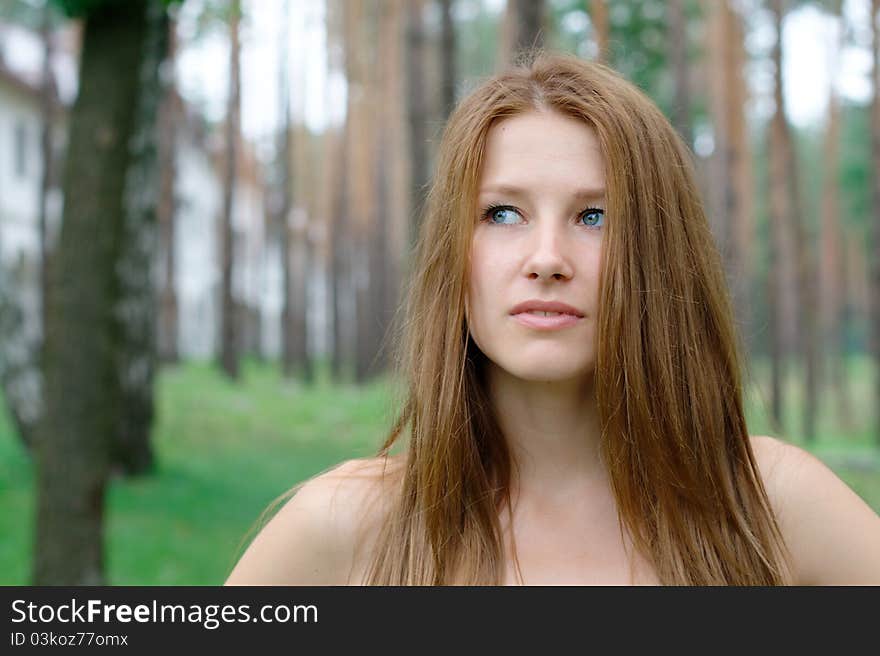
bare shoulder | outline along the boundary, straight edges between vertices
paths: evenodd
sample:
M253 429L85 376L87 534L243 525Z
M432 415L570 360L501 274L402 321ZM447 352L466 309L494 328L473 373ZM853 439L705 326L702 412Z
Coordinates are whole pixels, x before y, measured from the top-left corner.
M828 467L817 458L803 449L773 437L753 436L750 443L766 490L792 558L792 565L796 583L810 585L880 584L880 517Z
M349 583L353 570L357 568L359 547L374 537L389 506L395 482L399 479L402 463L400 456L349 460L305 482L255 537L227 579L226 585L344 585Z

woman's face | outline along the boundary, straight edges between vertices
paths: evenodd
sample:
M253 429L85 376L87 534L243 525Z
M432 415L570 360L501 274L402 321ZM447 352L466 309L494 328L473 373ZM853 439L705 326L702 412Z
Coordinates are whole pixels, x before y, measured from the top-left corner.
M476 222L471 249L471 268L466 311L471 337L491 362L520 379L536 381L559 381L591 375L595 364L597 304L604 225L604 165L595 131L585 123L555 112L530 112L499 120L489 131L478 193ZM515 312L517 305L534 300L563 302L580 316L543 317ZM496 206L484 214L486 207Z

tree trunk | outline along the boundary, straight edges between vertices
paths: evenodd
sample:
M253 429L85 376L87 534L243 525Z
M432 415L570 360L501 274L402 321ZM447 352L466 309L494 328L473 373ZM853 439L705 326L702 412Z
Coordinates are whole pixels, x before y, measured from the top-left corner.
M611 58L609 20L608 9L606 0L587 0L589 6L587 10L590 14L597 46L597 61L608 64Z
M164 6L151 0L147 6L147 25L140 72L140 90L134 125L129 146L130 158L125 181L122 246L118 268L121 301L118 308L118 318L121 328L117 375L120 379L123 403L119 432L112 455L113 464L125 474L134 475L151 471L154 466L154 456L150 441L154 412L153 386L156 367L156 303L154 265L158 245L157 210L160 182L156 145L158 141L156 118L163 93L159 70L167 50L168 36L168 21Z
M134 0L124 3L107 3L87 16L81 61L79 94L71 113L68 162L76 162L65 170L63 223L49 293L45 357L46 410L37 445L37 511L33 584L38 585L98 585L106 583L104 570L103 523L105 490L114 440L123 418L124 395L119 374L119 342L124 332L120 302L123 288L117 271L123 254L123 239L132 233L126 221L126 194L135 179L129 172L133 141L144 134L136 128L148 89L143 86L145 49L148 35L146 0Z
M850 419L851 408L846 371L846 356L844 322L847 294L843 271L842 247L847 227L842 220L838 180L840 124L840 104L838 92L832 83L829 101L828 116L823 148L823 176L820 230L820 247L821 251L819 288L821 327L821 352L828 356L819 362L827 367L827 375L822 375L820 366L820 380L826 380L831 386L832 397L837 401L836 423L843 427ZM832 7L840 28L833 71L839 67L839 57L843 44L843 30L840 0Z
M233 287L234 275L233 221L235 184L237 179L237 143L240 131L240 48L239 29L241 10L240 0L231 0L230 27L230 57L229 61L230 83L226 122L226 151L222 223L223 227L221 330L221 362L223 371L230 379L237 379L239 374L239 310Z
M871 303L870 312L871 351L873 355L875 388L873 395L873 404L875 415L875 440L880 446L880 256L876 255L880 252L880 30L877 25L880 0L871 0L871 16L872 52L871 85L873 91L871 105L871 135L873 170L872 186L873 218L869 248L868 252L874 254L870 259L871 270L869 287Z
M160 191L158 213L162 275L162 286L160 296L158 338L160 362L172 363L178 361L178 303L176 291L175 238L175 218L177 210L175 183L177 175L176 147L178 122L181 115L182 105L177 89L174 71L177 46L176 21L169 21L168 36L168 49L166 63L169 72L159 114L159 153Z
M769 146L770 176L770 196L769 217L771 233L768 280L768 326L770 334L771 394L771 418L776 432L785 430L783 412L784 408L785 354L784 350L785 312L782 303L786 295L786 268L789 262L787 244L789 209L789 198L786 191L786 158L785 154L787 131L782 92L782 57L781 52L782 14L781 3L774 0L776 39L772 52L774 67L774 91L775 109L771 120Z
M544 46L545 36L545 0L508 0L508 7L513 9L514 13L513 27L514 31L512 42L512 57L516 58L519 53Z
M817 311L815 267L810 247L811 240L807 232L800 193L797 160L793 141L785 119L781 74L782 57L781 48L777 46L774 50L777 66L776 97L778 105L776 121L780 149L783 160L784 171L782 181L787 199L787 223L790 228L796 280L795 285L800 303L795 306L798 318L797 324L800 328L798 344L804 371L804 393L802 399L802 429L804 438L810 443L816 439L816 415L818 399L817 370L818 355L816 335L816 319ZM782 42L783 0L774 0L773 7L776 28L777 44Z
M395 270L391 262L393 254L390 244L395 243L392 224L394 195L393 190L398 141L395 132L398 119L389 112L384 111L375 118L377 128L372 135L372 150L375 192L375 210L373 214L372 227L368 226L362 242L366 248L369 283L361 293L361 318L359 324L363 338L360 348L358 380L365 380L381 375L391 364L387 341L391 327L395 294L391 287ZM379 65L374 68L370 87L379 91L382 97L393 97L399 86L401 62L400 58L401 8L399 1L380 5L378 49L377 53ZM443 67L452 57L451 53L441 52L439 58ZM454 37L447 35L441 42L441 49L454 43ZM448 83L453 71L444 73L448 88L454 88L454 83ZM452 30L451 23L443 29Z
M410 240L413 211L412 207L410 155L409 132L406 128L406 102L392 104L386 116L390 126L389 137L393 146L391 160L392 182L392 233L391 250L393 257L389 259L388 279L393 281L393 290L394 307L397 308L402 297L404 285L410 270ZM405 98L405 68L406 46L404 36L406 20L405 16L407 0L393 0L397 8L398 36L393 41L395 48L392 60L397 63L391 67L393 78L389 80L389 93L395 97Z
M36 332L26 324L19 292L28 284L23 279L20 283L4 284L0 293L0 388L17 434L26 450L32 451L38 423L43 406L42 354L46 323L46 299L48 294L50 259L48 231L48 201L51 188L55 182L53 136L54 125L58 102L57 89L51 65L54 49L54 42L51 29L53 8L48 2L41 11L40 35L43 46L43 60L40 95L41 133L41 181L38 200L38 240L39 244L38 277L40 317ZM0 271L0 276L15 277L15 271Z
M289 0L284 0L282 42L279 46L280 54L280 75L279 86L281 97L281 129L279 143L279 191L281 200L277 226L279 236L282 277L282 308L280 320L281 354L281 364L282 374L285 379L290 379L294 375L295 350L293 341L291 276L290 219L292 202L291 189L294 182L291 170L291 141L290 92L287 42L288 40Z
M410 244L415 245L418 235L425 198L430 181L427 141L427 123L429 113L427 99L427 91L424 85L426 62L425 33L422 17L423 0L413 0L407 3L407 51L405 55L406 69L406 87L410 146L411 176L411 217Z
M350 228L347 216L349 181L349 154L348 143L351 137L351 117L346 113L343 125L335 136L330 169L332 176L328 176L328 254L330 261L330 280L329 319L332 332L331 376L334 381L341 382L348 380L348 366L352 359L350 333L353 316L349 296L351 263L347 245ZM328 68L332 71L345 74L347 67L345 60L348 40L344 18L345 5L339 0L328 3L328 42L336 45L328 47Z
M507 0L505 14L502 24L499 37L498 60L500 70L516 63L523 54L534 49L544 48L545 28L545 0Z
M336 126L328 125L321 138L322 156L318 203L317 215L319 222L316 230L315 269L321 271L321 276L325 282L322 287L323 297L323 306L324 322L322 327L326 334L315 335L320 341L320 350L327 359L330 373L336 370L335 363L337 359L335 295L334 290L337 273L335 269L333 223L338 214L340 195L338 188L341 184L342 136ZM331 34L328 28L328 44L332 43Z
M292 286L292 330L294 337L294 361L300 377L304 383L309 384L314 380L314 375L311 358L308 347L308 335L309 289L311 253L310 230L314 215L309 206L309 200L312 194L314 172L309 166L309 162L315 161L312 155L312 142L307 128L304 124L294 130L297 155L294 160L297 164L294 168L296 177L301 184L297 193L299 209L292 227L293 247L292 252L294 277Z
M745 32L741 15L726 2L730 18L730 29L727 35L730 51L725 79L729 80L731 102L727 116L729 126L728 159L732 182L727 200L732 223L730 238L735 275L731 285L737 321L740 327L742 344L750 352L754 352L754 336L756 332L753 320L753 302L751 284L756 275L755 189L753 163L753 156L746 112L749 96L746 74L748 56L745 50Z
M440 0L442 20L441 48L441 71L443 98L443 117L444 121L451 113L455 105L457 76L455 64L457 43L455 26L452 13L452 0ZM380 46L390 46L381 41ZM397 36L396 31L393 36Z
M803 210L803 204L796 180L797 170L793 148L789 151L791 178L789 184L794 187L790 191L795 197L796 213L793 218L795 227L795 241L798 253L798 281L801 292L802 305L800 313L802 333L801 354L804 370L804 386L802 416L802 429L804 439L811 443L816 442L819 404L818 391L818 378L819 358L817 321L818 311L816 259L812 248L817 239L810 233Z
M715 148L711 162L712 183L709 187L713 228L720 243L735 310L735 315L743 337L748 336L751 316L749 281L752 275L751 246L754 242L751 199L753 195L751 160L745 113L747 93L744 77L745 57L743 41L744 35L740 17L726 1L711 3L706 36L711 44L709 62L710 102L714 126Z
M689 79L687 25L683 4L683 0L671 0L667 3L668 13L668 40L670 64L673 72L675 93L673 104L673 123L681 136L689 148L693 147L690 106L690 86Z
M405 263L401 258L405 251L406 236L402 231L408 215L408 199L405 193L405 179L406 151L402 126L404 109L398 104L382 114L381 132L376 150L378 179L378 212L379 228L375 231L378 242L374 250L380 260L376 268L380 293L379 307L383 310L378 323L381 328L378 342L379 360L377 371L390 371L393 365L391 341L393 337L395 313L401 297ZM380 60L383 66L381 87L383 97L402 97L403 57L404 0L394 0L383 15ZM456 48L455 25L450 21L448 28L453 34L442 39L443 48ZM456 77L455 70L447 72L447 79ZM444 53L443 60L451 55Z
M851 323L850 313L854 303L854 297L850 269L850 251L854 236L849 232L840 236L840 253L838 261L838 281L840 293L840 300L837 304L838 315L836 319L837 330L836 341L833 345L834 352L840 355L832 361L831 379L832 385L836 391L837 421L841 430L848 432L855 428L853 408L853 397L850 387L850 376L848 372L848 351L847 326Z
M40 355L42 336L38 334L39 326L28 325L23 296L28 284L26 267L14 267L0 262L0 387L5 405L14 428L26 449L32 453L34 445L39 437L38 428L44 409L44 380L40 365Z
M44 46L41 94L41 141L42 165L38 223L39 231L41 307L42 325L41 335L45 335L46 315L46 300L49 281L49 258L47 218L49 193L54 182L54 161L53 135L55 116L55 109L58 103L57 88L51 63L54 53L54 44L51 29L52 6L47 2L42 9L41 36Z
M379 118L375 102L375 79L370 72L375 70L376 19L379 4L372 2L352 2L347 5L346 20L346 70L350 88L347 116L351 137L347 142L349 150L348 204L346 213L352 220L352 281L355 303L355 382L364 383L373 373L373 362L375 355L376 314L382 314L377 306L375 259L372 253L372 236L376 230L376 168L374 159L376 147L376 124Z
M350 346L351 325L354 317L351 311L350 286L352 264L348 246L349 221L346 214L348 205L348 149L346 145L349 132L347 119L337 146L339 152L339 186L334 198L334 210L331 217L332 289L331 316L333 335L333 355L331 371L333 380L337 382L346 382L349 377L348 371L353 355Z

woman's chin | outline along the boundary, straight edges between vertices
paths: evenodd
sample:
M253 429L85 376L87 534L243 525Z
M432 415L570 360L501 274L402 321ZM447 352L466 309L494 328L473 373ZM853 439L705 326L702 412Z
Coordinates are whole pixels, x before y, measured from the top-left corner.
M562 363L552 363L544 362L527 365L520 364L509 368L508 372L515 377L528 382L555 383L574 382L581 381L591 376L593 372L593 366L586 366L572 367L572 362Z

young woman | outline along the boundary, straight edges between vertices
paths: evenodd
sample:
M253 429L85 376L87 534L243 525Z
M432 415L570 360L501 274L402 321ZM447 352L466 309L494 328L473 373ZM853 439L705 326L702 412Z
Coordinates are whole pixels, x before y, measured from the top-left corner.
M399 364L406 389L400 416L376 458L347 462L305 483L255 538L228 578L227 584L880 584L880 518L824 465L802 450L769 437L749 437L744 417L738 345L720 259L695 184L690 154L665 117L643 93L609 69L571 56L540 53L532 62L489 79L460 102L446 128L417 248L405 309ZM407 432L406 449L394 456L389 449Z

